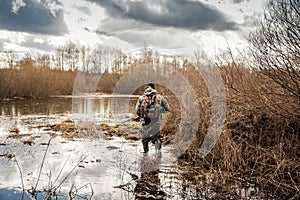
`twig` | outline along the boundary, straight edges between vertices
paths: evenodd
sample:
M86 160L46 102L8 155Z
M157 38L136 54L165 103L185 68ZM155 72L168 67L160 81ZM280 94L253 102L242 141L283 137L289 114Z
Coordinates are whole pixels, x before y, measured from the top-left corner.
M94 194L94 192L91 182L90 184L91 190L92 192L90 198L90 200L91 200Z
M63 165L63 167L61 169L54 182L53 184L54 186L56 182L60 176L63 170L66 165L67 161L68 161L71 155L70 154Z
M17 165L21 178L22 192L22 196L21 200L25 199L24 198L24 194L25 190L24 183L23 174L21 170L21 168L17 160L16 155L11 151L13 150L9 150L13 156Z
M88 184L85 184L79 188L76 188L76 186L74 184L72 185L70 190L69 193L70 198L72 199L72 196L76 196L83 199L88 199L85 197L80 196L82 195L75 194L84 187L88 186L89 185L91 190L91 194L89 198L89 200L92 199L94 192L92 186L92 184L90 183L86 183ZM73 190L74 187L74 192Z
M54 192L63 184L74 171L85 159L87 156L84 156L71 170L64 178L61 182L60 184L53 188L54 190Z
M43 166L45 161L46 156L50 145L50 143L52 139L51 137L50 140L48 142L46 150L44 154L44 155L41 165L38 176L36 184L34 188L33 189L32 193L34 194L37 188L38 184L42 171Z
M48 176L49 178L48 183L48 187L51 188L53 184L51 182L51 174L52 176L51 169Z

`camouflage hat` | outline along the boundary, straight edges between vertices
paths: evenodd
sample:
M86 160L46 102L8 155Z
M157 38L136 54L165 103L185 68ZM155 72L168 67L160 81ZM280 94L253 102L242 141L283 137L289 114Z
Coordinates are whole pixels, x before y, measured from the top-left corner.
M157 94L157 90L153 89L152 88L152 92L150 92L154 95Z
M153 89L151 88L147 88L144 93L146 96L151 95L153 95Z
M151 90L151 86L148 85L144 87L144 91L146 91L149 87Z

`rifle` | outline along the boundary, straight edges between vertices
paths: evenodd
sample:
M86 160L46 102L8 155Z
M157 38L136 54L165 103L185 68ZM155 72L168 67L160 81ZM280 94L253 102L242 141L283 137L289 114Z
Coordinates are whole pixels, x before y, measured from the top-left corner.
M138 121L140 118L140 116L136 116L138 117L131 118L120 123L122 124L126 123L130 121Z

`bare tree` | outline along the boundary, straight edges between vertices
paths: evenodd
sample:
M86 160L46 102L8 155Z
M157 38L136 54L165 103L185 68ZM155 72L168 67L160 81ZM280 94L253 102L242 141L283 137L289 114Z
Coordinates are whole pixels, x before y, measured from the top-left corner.
M65 52L67 60L69 66L69 70L73 71L76 70L77 70L79 59L79 54L80 52L74 43L70 42L65 46Z
M115 49L114 52L114 61L113 72L114 74L119 73L121 73L122 64L124 61L124 57L121 50L119 49Z
M270 0L262 19L256 22L258 26L257 30L250 35L249 40L253 46L252 51L256 64L263 74L267 76L285 90L286 94L292 98L294 102L300 102L300 0Z
M82 69L80 70L83 70L85 72L89 72L89 66L91 62L91 51L89 47L83 46L82 46L80 50L81 50L81 55L82 65Z
M6 60L5 58L8 67L10 68L14 68L13 67L15 63L16 56L14 51L10 50L4 52L5 54Z
M56 54L57 60L57 69L60 69L62 72L64 69L64 47L60 46L56 49L57 55Z
M44 55L39 55L37 59L37 63L39 67L40 66L46 68L50 68L50 61L51 57L50 59L50 54L42 54Z
M103 51L102 46L99 46L93 50L92 53L91 60L93 67L90 72L93 73L101 73L102 69L101 70L103 63Z

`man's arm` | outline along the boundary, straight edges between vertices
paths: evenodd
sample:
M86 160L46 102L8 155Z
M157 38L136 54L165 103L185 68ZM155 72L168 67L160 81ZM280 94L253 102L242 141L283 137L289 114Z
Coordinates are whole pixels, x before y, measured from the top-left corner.
M169 105L164 97L160 95L160 98L162 110L161 112L164 113L168 111L169 111Z
M143 101L144 97L145 96L140 96L138 100L135 108L136 113L140 118L141 116L142 113L141 112L141 105Z

